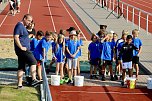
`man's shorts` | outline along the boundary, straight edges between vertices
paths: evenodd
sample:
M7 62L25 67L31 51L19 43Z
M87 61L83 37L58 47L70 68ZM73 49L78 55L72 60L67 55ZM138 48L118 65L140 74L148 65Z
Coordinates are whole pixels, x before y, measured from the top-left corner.
M132 61L128 62L123 62L122 65L122 69L132 69Z
M137 56L133 56L133 61L132 59L133 64L139 64L139 57Z
M112 60L103 60L103 65L112 65Z
M18 70L24 70L25 71L26 64L30 65L28 66L35 65L37 64L37 62L34 56L31 51L21 51L17 53L18 59Z
M74 68L72 69L77 69L77 57L76 59L68 58L67 59L68 68L70 69Z

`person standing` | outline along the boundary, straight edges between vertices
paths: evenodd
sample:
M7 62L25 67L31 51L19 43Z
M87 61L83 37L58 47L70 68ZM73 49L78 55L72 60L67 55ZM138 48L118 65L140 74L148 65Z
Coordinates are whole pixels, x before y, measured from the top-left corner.
M41 82L40 81L36 79L36 63L37 63L35 58L34 57L34 56L30 50L30 40L28 36L28 33L26 27L27 26L30 24L33 19L32 15L28 14L27 14L23 17L22 21L18 22L15 27L14 30L13 39L14 37L14 46L15 52L18 58L18 69L17 73L18 81L17 85L18 87L16 88L22 88L22 84L23 74L25 70L25 66L27 63L30 67L32 79L32 81L31 85L34 86Z
M20 11L21 0L16 0L17 9L16 7L17 10L17 13L21 12Z

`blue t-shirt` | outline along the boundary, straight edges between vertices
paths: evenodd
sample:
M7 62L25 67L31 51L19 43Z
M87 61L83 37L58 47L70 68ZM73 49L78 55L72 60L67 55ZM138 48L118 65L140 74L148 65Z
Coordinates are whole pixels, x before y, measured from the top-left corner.
M52 44L52 41L47 41L45 37L41 39L34 51L34 55L37 60L42 60L43 58L43 48L45 48L46 57L45 58L47 61L47 53Z
M99 43L100 42L91 42L88 47L88 49L90 52L90 59L94 59L101 58L98 56L100 56Z
M66 45L64 46L68 47L69 51L71 54L75 54L78 48L80 45L81 44L77 41L69 39L69 40L66 41ZM70 55L70 54L67 53L66 56L68 58L72 58ZM76 56L74 58L78 58L78 54L76 54Z
M133 38L132 42L136 48L137 47L139 50L142 45L142 41L138 38ZM133 50L133 56L137 56L138 52L137 50Z
M100 47L100 48L102 51L101 58L104 60L110 60L111 61L113 57L113 51L114 47L115 47L113 42L106 42L102 43L102 45Z
M63 51L63 44L58 44L58 47L57 44L54 45L54 51L55 49L54 54L55 52L55 57L57 58L57 62L63 62L65 57ZM58 48L56 50L56 45Z
M79 53L78 51L78 56L82 56L82 49L80 47ZM83 41L81 39L79 40L78 41L81 47L82 46L83 46Z
M18 22L15 27L14 30L14 35L19 35L19 39L22 46L27 48L27 50L30 50L30 42L29 35L26 28L25 27L21 22ZM17 52L21 50L16 44L14 41L15 52Z
M40 40L35 39L37 38L32 38L32 39L30 43L31 51L33 52L40 41Z

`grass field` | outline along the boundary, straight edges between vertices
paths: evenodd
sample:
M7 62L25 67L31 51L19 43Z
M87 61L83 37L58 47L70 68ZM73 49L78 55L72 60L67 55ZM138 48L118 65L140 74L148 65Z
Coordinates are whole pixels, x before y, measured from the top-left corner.
M22 89L16 89L16 86L2 85L0 85L0 101L40 101L40 94L38 90L32 87L25 87Z

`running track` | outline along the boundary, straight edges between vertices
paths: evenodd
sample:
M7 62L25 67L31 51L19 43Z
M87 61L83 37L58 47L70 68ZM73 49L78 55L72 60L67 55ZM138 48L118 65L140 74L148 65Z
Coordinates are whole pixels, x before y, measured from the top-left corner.
M52 95L53 101L152 101L152 91L145 88L138 88L131 90L127 88L116 87L100 86L102 87L87 86L81 87L69 86L63 85L65 86L50 86L51 93Z
M119 1L124 2L140 9L152 14L152 5L151 7L152 3L152 0L121 0ZM141 28L142 28L146 30L146 17L147 17L145 13L141 13ZM149 15L149 20L148 24L149 22L148 26L149 25L148 29L151 34L152 32L152 16ZM138 23L138 16L139 12L140 11L136 10L135 11L134 19L135 19L134 23L138 25L139 21ZM129 16L128 18L131 22L132 20L132 18L133 8L129 7ZM124 5L124 14L126 18L127 12L126 14L127 10L126 12L127 7L128 6ZM116 6L116 2L117 0L112 0L112 2L114 1L115 2L115 6ZM112 5L111 3L111 8L112 6ZM121 2L120 5L121 7Z
M17 16L11 16L7 14L8 12L9 7L8 5L0 15L0 37L12 37L13 33L14 26L15 26L17 22L21 20L24 14L30 13L33 17L36 24L35 29L36 27L36 30L48 31L59 32L60 29L65 29L65 30L71 26L75 27L75 28L80 30L84 33L80 36L85 40L89 40L90 38L89 32L88 31L78 18L69 7L65 0L22 0L21 9L21 13L17 14L15 15ZM68 37L68 34L67 35Z

